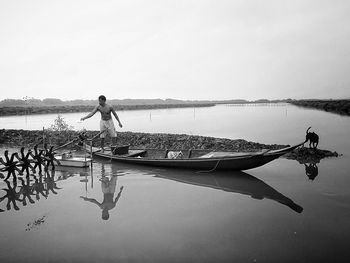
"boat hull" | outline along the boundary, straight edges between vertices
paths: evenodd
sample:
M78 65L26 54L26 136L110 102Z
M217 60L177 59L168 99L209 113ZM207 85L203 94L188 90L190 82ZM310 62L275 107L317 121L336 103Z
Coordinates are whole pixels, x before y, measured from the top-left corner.
M59 156L56 157L56 158L59 162L58 166L71 167L76 167L80 168L89 167L91 160L92 159L80 157L74 157L67 159L63 159Z
M241 155L208 158L190 158L178 159L156 158L155 159L140 157L142 156L131 157L114 155L108 152L93 151L93 156L101 158L106 158L114 161L132 164L171 168L179 168L201 170L205 171L216 170L229 170L236 171L247 170L259 167L268 163L276 159L299 146L300 144L294 146L285 148L280 150L260 152L258 153L245 153ZM90 149L88 145L86 149Z

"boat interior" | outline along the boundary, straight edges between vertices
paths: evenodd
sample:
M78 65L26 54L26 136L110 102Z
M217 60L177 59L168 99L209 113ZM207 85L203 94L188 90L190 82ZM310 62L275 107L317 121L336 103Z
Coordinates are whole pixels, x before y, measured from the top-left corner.
M253 152L243 152L221 151L217 151L197 149L170 149L166 150L162 149L129 149L121 154L113 154L113 149L105 149L104 154L108 154L121 157L133 157L137 158L158 159L185 159L204 158L227 157L247 156L252 155L262 154L267 151Z

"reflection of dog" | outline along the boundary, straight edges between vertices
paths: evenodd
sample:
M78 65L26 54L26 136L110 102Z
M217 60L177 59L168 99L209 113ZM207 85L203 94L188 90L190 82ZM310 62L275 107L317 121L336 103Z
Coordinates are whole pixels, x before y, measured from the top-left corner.
M318 173L318 168L316 164L317 163L310 163L308 164L306 163L304 164L305 168L305 172L308 177L310 180L314 180L317 177Z
M312 148L317 148L319 141L319 136L314 132L309 132L309 131L311 127L309 127L306 132L306 139L304 143L307 143L305 142L309 141L309 148L314 147Z

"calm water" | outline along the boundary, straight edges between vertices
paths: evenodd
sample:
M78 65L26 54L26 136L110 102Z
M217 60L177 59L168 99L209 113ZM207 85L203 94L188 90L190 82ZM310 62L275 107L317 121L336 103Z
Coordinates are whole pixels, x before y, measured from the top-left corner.
M321 137L319 148L334 150L344 155L339 158L331 158L323 160L306 173L305 166L292 160L280 159L262 167L244 172L197 173L189 171L157 169L135 166L127 166L96 159L92 169L71 169L34 177L29 181L17 181L17 185L0 180L0 230L0 257L2 262L156 262L348 262L350 255L348 247L350 240L350 179L349 175L350 151L349 138L350 118L315 110L308 110L289 105L269 106L236 106L222 105L208 108L118 112L126 131L182 133L231 138L239 138L266 143L292 144L303 140L306 128L310 125ZM42 126L49 127L57 115L39 115L37 116L0 118L0 128L42 129ZM83 123L76 123L83 114L74 113L61 115L76 128L98 129L98 115ZM32 186L32 194L24 196L26 185ZM108 215L102 208L108 208Z

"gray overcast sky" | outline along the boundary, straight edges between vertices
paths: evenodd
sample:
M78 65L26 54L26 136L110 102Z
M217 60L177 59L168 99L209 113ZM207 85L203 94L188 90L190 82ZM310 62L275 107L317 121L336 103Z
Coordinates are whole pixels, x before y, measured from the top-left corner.
M82 0L32 1L0 0L0 100L28 96L37 98L84 99L94 99L102 93L109 98L231 99L239 98L251 100L262 98L272 99L285 98L350 98L350 0L229 0L197 1L149 0L102 1Z

